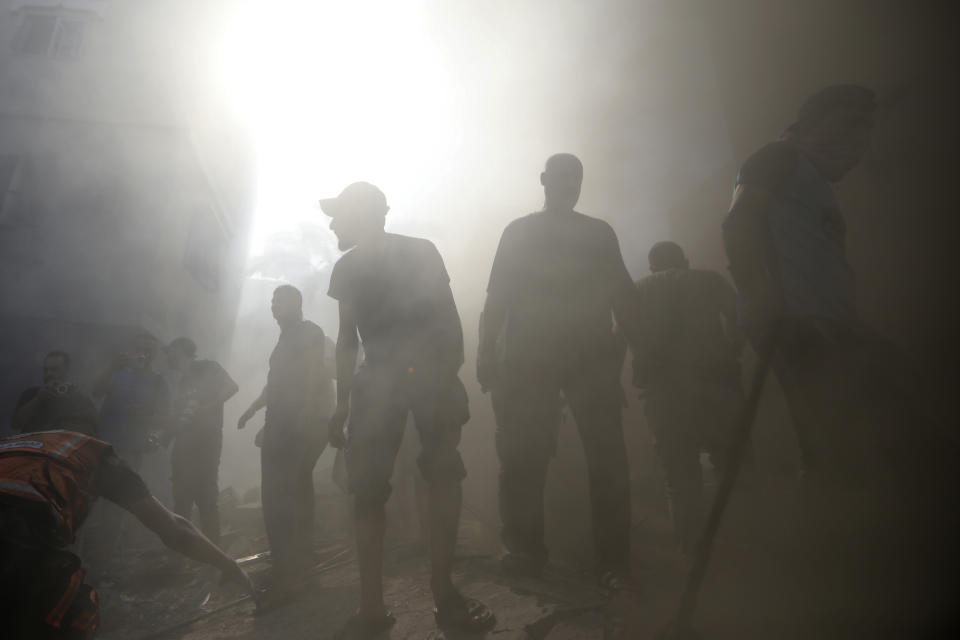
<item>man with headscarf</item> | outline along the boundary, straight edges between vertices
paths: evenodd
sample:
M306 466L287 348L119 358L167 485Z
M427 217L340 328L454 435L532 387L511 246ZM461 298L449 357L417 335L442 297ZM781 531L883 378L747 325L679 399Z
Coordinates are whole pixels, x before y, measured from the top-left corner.
M950 611L943 594L955 591L957 580L956 530L957 448L920 400L909 363L895 347L864 325L857 313L854 276L846 251L846 225L831 187L857 166L868 148L876 102L873 91L857 85L834 85L819 91L802 104L797 119L778 140L753 153L742 165L723 232L731 272L738 288L742 325L757 350L774 349L773 363L794 420L804 469L802 510L794 530L805 553L793 576L812 594L844 593L843 609L804 618L817 629L804 637L821 635L825 624L838 625L842 616L859 615L856 625L876 625L876 638L890 615L909 628L928 611ZM909 635L924 635L914 628Z

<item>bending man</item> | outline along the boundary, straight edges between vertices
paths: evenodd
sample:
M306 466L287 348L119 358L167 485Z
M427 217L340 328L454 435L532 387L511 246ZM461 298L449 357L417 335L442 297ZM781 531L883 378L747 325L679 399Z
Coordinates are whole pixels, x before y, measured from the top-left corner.
M243 586L253 595L253 586L239 565L208 540L189 521L168 511L148 490L142 479L113 452L111 445L86 435L68 431L47 431L0 439L0 611L3 615L5 637L36 640L49 639L90 639L99 626L99 608L96 590L83 583L85 573L77 557L63 549L72 542L96 499L103 496L136 516L149 529L158 535L165 545L193 559L219 568L228 579Z

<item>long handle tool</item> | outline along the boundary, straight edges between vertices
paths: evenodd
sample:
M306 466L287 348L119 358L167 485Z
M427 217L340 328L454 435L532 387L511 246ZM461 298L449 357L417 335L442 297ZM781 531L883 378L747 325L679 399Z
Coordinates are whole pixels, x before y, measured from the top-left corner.
M699 594L722 518L730 498L742 465L743 454L750 439L763 389L779 339L779 326L775 326L761 347L757 367L751 383L751 387L731 437L726 458L726 470L722 477L713 503L695 552L694 560L686 580L675 621L657 635L658 640L698 640L700 636L694 631L691 625Z

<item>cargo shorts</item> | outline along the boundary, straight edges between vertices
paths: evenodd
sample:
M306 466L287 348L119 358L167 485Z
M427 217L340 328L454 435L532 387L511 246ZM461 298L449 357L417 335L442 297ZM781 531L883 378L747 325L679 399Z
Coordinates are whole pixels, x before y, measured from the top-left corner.
M420 437L421 449L417 462L422 475L428 483L460 482L467 474L458 449L462 427L469 419L467 396L463 384L456 375L438 377L408 368L365 364L356 375L351 393L351 413L347 428L346 464L350 491L355 494L358 505L383 505L390 496L394 463L402 441L408 416L411 412Z

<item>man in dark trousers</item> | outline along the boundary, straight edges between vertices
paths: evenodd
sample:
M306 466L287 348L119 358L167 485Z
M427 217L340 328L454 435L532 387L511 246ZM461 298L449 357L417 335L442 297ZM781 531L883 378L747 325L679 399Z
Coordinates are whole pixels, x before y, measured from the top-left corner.
M42 386L27 389L19 397L11 422L14 431L25 432L65 429L96 436L98 431L98 418L96 408L89 396L82 392L78 386L69 380L71 358L66 352L57 350L47 354L43 360L42 373Z
M565 395L577 424L588 466L597 569L600 583L612 589L627 586L630 570L630 505L628 464L621 420L623 394L620 383L624 347L613 331L613 316L628 337L636 314L636 288L623 262L616 234L607 222L576 212L584 171L580 160L569 153L550 156L541 177L545 198L544 210L512 221L503 232L491 271L480 334L478 377L483 390L491 390L497 424L496 445L501 465L499 495L503 542L509 551L501 563L508 574L539 575L549 555L544 543L544 492L548 463L555 453L560 417L560 394Z
M186 520L168 511L151 495L140 476L115 454L110 445L87 435L66 431L47 431L0 439L0 611L4 637L13 640L87 640L94 636L100 622L97 592L84 582L85 572L76 556L63 549L73 541L95 501L103 496L133 514L169 547L193 559L219 568L226 578L243 586L253 595L253 587L243 570Z
M751 155L740 168L732 204L723 228L730 268L739 292L743 326L749 339L762 350L773 337L775 369L793 415L804 466L804 498L795 533L805 554L795 566L794 579L814 601L806 609L802 637L821 637L826 629L854 628L870 637L927 636L956 614L949 595L957 591L956 499L958 459L956 442L945 435L918 394L908 360L863 324L857 312L854 275L846 253L846 226L831 188L859 163L868 146L876 105L873 91L856 85L834 85L817 92L802 105L796 122L780 138ZM842 602L826 600L830 594L842 594Z
M340 326L337 347L337 408L328 427L332 445L345 448L349 487L354 496L357 542L361 584L361 610L348 622L345 632L350 637L369 637L391 626L394 620L384 605L382 587L383 546L385 531L385 503L391 491L390 479L409 413L413 414L422 445L418 465L429 486L431 581L438 625L469 631L489 628L495 621L492 613L480 602L463 598L450 579L461 506L461 482L466 473L458 449L462 425L469 420L466 393L457 373L463 362L463 340L461 324L442 258L433 244L426 240L388 233L383 229L388 208L383 193L372 184L360 182L349 185L337 198L320 201L343 250L349 250L334 266L328 295L339 301ZM361 369L354 375L361 339L365 356ZM349 418L347 441L342 431Z
M731 431L743 402L739 360L744 341L738 325L736 295L732 287L719 273L691 268L679 244L666 241L655 244L649 252L650 275L638 281L640 317L634 354L634 384L642 390L648 424L654 436L657 451L665 470L675 535L681 551L686 554L692 554L700 532L702 512L702 476L700 453L707 450L716 472L722 472L725 452Z
M274 291L271 305L272 313L280 328L280 337L270 357L267 383L261 394L241 416L238 423L240 430L262 408L267 408L261 445L262 499L264 520L271 550L273 572L269 597L271 602L278 602L294 594L312 566L314 512L313 469L326 444L326 427L333 405L332 373L324 365L325 336L321 327L303 317L301 292L293 286L283 284Z
M222 446L223 408L225 402L238 392L238 386L225 370L214 360L196 360L196 344L188 337L174 339L166 349L166 355L172 370L179 376L167 437L174 437L174 444L171 456L172 490L175 512L189 520L195 503L198 510L201 529L208 538L216 544L220 542L220 526L218 506L218 476Z

